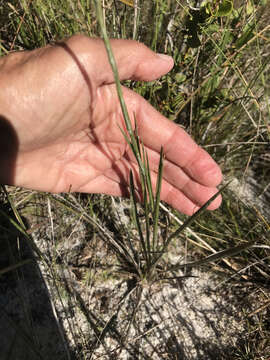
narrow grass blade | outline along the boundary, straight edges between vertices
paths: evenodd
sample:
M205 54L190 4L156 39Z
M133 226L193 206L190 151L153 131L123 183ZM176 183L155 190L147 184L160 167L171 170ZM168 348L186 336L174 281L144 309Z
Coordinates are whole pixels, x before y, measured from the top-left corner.
M27 260L23 260L16 264L11 265L3 269L0 269L0 276L6 273L14 270L26 264L33 262L33 260L31 259L25 259Z
M143 253L147 263L148 263L148 254L145 243L144 237L140 223L138 212L137 205L135 190L133 176L132 171L130 171L130 183L131 197L133 209L134 218L137 231L138 231L140 243L141 243Z
M14 205L14 204L9 194L4 185L1 185L3 191L8 200L9 203L16 218L22 229L26 230L26 228L16 208Z
M171 240L177 236L188 226L211 204L212 200L213 201L219 196L230 183L229 181L226 185L225 185L214 195L198 210L183 223L174 233L170 235L165 245L165 250L171 241Z
M229 181L225 186L224 186L213 196L197 211L184 222L173 234L171 234L163 246L163 248L159 256L156 258L155 263L156 265L160 259L166 251L168 247L168 246L172 240L174 238L180 234L183 231L209 206L211 202L217 198L221 193L230 183Z
M99 0L94 0L95 3L97 18L100 26L101 32L104 42L108 57L109 62L111 66L113 72L118 96L123 115L127 131L133 143L134 143L134 135L131 123L126 105L124 99L123 95L122 88L120 81L118 70L113 52L111 46L109 39L107 34L101 7L101 1Z
M149 164L149 160L143 144L142 143L143 155L143 165L145 170L146 168L145 175L145 179L142 179L146 186L147 190L147 198L150 203L150 207L152 212L154 208L154 201L152 184L151 179L151 172Z
M151 247L150 236L151 232L150 221L151 212L149 208L149 203L146 201L145 200L144 207L144 216L146 228L146 234L145 236L146 240L147 256L149 260L147 263L147 266L148 268L151 262Z
M32 239L26 231L25 228L24 228L13 219L0 209L0 215L4 217L23 235L24 235L28 242L31 247L38 256L44 260L45 260L42 254Z
M163 148L161 148L159 165L158 174L158 176L156 188L155 200L153 216L153 232L152 247L155 252L156 249L157 235L158 225L159 213L160 197L162 181L163 169Z
M139 167L139 171L142 172L143 176L145 176L145 172L141 158L141 151L139 143L139 138L138 136L134 137L134 133L131 140L120 126L119 127L119 128L123 135L127 143L131 149L135 157L137 163Z
M249 241L248 243L239 245L232 248L226 249L211 255L203 259L196 261L184 264L175 265L165 270L166 272L169 271L173 271L178 270L184 268L198 266L206 264L227 257L235 256L236 255L242 251L247 249L251 247L256 242L254 241Z

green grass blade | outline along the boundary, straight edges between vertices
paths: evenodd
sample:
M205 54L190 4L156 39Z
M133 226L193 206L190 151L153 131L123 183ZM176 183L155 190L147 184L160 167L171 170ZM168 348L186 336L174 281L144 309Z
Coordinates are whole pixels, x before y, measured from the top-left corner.
M199 209L182 224L174 233L170 235L165 245L165 250L171 241L171 240L177 236L188 226L211 204L211 202L214 200L219 196L230 183L230 182L225 185L214 195Z
M220 251L205 258L200 260L184 264L175 265L165 270L168 271L175 271L184 268L198 266L206 264L223 258L228 257L234 256L240 253L240 252L249 248L256 242L254 241L249 241L248 243L239 245L231 248Z
M173 238L174 238L184 231L186 227L188 227L204 210L209 206L211 202L217 198L221 193L230 183L230 182L224 186L213 196L198 210L183 223L173 234L171 234L163 246L162 250L155 260L155 265L157 264L165 252L166 252L169 245Z
M109 62L111 66L113 72L118 96L125 123L127 131L133 144L135 149L136 149L136 142L134 138L134 134L132 126L124 99L118 71L115 59L111 46L107 33L103 16L102 12L101 3L99 0L94 0L95 4L97 17L100 27L105 46L107 53ZM136 150L137 152L140 150Z
M134 217L136 228L138 232L139 236L140 244L141 244L143 253L147 263L148 263L148 252L145 244L145 240L144 237L140 223L138 211L136 198L135 189L132 171L130 171L130 187L132 204Z
M161 148L159 165L158 174L158 176L156 188L155 201L153 216L153 231L152 246L154 251L156 250L157 234L158 228L159 210L160 198L162 181L163 169L163 148Z
M148 200L150 204L150 208L152 212L154 208L154 201L152 184L151 177L151 172L149 164L149 160L143 144L142 143L143 153L143 165L144 169L146 169L144 178L140 180L144 183L147 190L147 195L146 193L147 198L146 201Z
M41 252L34 242L31 237L22 226L9 216L3 211L0 208L0 215L4 217L23 235L24 235L35 254L39 256L39 258L45 260Z

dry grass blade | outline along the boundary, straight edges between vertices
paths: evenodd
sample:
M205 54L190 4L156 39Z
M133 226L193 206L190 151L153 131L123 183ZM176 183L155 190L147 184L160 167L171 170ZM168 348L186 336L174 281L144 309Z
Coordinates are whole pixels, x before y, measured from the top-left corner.
M27 259L22 261L21 261L13 265L11 265L3 269L0 269L0 276L6 273L17 269L24 265L28 264L34 261L31 259Z

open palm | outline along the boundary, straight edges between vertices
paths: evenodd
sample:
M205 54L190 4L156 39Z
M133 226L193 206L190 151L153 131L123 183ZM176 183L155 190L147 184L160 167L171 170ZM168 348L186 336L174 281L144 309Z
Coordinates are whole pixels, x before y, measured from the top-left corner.
M128 180L130 168L137 172L136 164L120 129L125 127L114 83L113 76L102 41L81 36L74 36L67 41L30 52L17 53L6 57L1 68L5 94L2 101L2 116L12 125L18 139L18 148L12 170L13 176L10 182L15 185L44 191L57 192L75 191L93 193L102 193L125 197L129 192ZM160 149L163 145L165 156L164 171L161 198L180 211L190 215L217 191L216 186L221 182L221 173L219 168L209 155L202 149L177 125L165 118L140 96L132 91L122 88L132 122L136 118L139 134L148 152L153 181L155 182L159 159ZM113 40L112 45L118 67L121 80L129 79L150 81L155 79L169 71L173 65L172 59L159 56L143 45L136 42L124 40ZM222 198L217 198L208 208L213 209L219 206Z

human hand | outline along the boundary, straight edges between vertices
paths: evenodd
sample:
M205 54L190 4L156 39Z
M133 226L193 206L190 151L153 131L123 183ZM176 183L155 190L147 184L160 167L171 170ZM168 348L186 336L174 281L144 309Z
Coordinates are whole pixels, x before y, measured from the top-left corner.
M126 196L129 192L129 172L131 168L137 173L136 163L119 127L125 128L124 122L115 87L113 74L109 64L103 41L78 35L62 43L28 52L13 53L0 60L0 135L0 182L33 189L52 192L65 192L69 191L110 194L116 196ZM129 89L123 87L124 98L133 124L135 115L139 134L148 153L153 180L155 182L161 146L163 146L165 156L161 199L183 213L191 215L215 193L222 177L220 169L211 157L191 139L183 129L157 112L147 101ZM121 80L129 79L151 81L168 72L173 67L173 59L159 56L140 43L126 40L112 40L111 42ZM213 210L221 204L220 196L207 208Z

